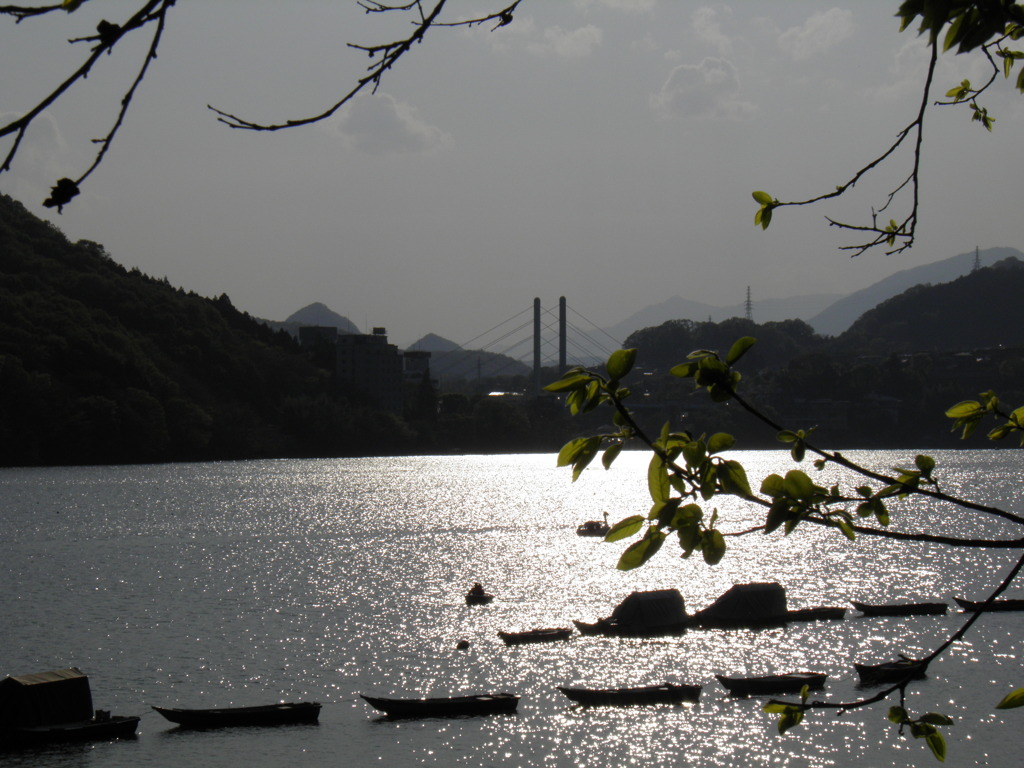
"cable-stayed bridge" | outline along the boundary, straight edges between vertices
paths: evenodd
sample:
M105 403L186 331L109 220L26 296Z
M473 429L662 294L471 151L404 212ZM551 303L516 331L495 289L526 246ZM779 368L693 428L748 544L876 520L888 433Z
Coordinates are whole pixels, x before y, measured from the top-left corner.
M589 366L604 362L621 343L578 312L569 307L564 297L560 297L557 308L544 308L538 298L520 312L459 345L459 349L448 352L432 352L431 368L444 376L446 358L471 352L489 353L486 377L523 374L524 368L533 373L535 389L539 389L540 371L545 368L554 368L561 372L576 365ZM478 373L483 377L482 354L478 359Z

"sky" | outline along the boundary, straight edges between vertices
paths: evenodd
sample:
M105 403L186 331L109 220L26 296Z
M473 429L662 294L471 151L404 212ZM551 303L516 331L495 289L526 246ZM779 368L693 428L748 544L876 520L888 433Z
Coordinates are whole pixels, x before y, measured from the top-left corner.
M810 207L778 210L767 232L754 225L753 190L796 201L829 192L887 149L919 107L928 50L913 29L900 34L896 0L690 2L686 0L525 0L507 27L435 28L384 79L376 94L361 96L329 121L270 134L233 130L216 121L207 104L259 121L276 122L319 113L352 87L370 61L347 45L389 42L407 34L409 19L396 13L368 16L351 0L180 0L171 13L160 49L104 162L61 215L40 205L57 178L79 176L91 163L94 137L105 135L149 41L125 39L39 121L25 138L9 173L0 174L0 188L72 238L104 244L114 260L204 296L228 295L236 307L262 319L280 320L312 302L322 302L367 331L381 325L400 347L433 332L462 345L540 303L548 311L564 296L573 312L602 328L675 296L723 307L761 299L854 292L901 270L990 246L1024 247L1022 223L1024 99L1001 77L984 103L997 120L988 134L962 106L931 109L925 131L919 232L915 248L890 257L882 249L853 258L840 248L857 240L827 225L826 216L863 225L911 169L906 151L856 185L851 196ZM86 48L65 41L92 33L99 18L120 21L134 3L92 0L76 12L0 24L0 116L27 112L86 57ZM976 57L946 55L936 75L936 97L963 80L984 81L987 66ZM449 20L500 7L502 0L450 0Z

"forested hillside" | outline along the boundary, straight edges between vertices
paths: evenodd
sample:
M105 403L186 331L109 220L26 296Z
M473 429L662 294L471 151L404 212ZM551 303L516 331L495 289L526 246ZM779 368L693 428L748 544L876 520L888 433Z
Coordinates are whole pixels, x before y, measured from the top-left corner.
M330 385L330 374L309 362L286 333L275 332L234 308L226 295L211 301L115 263L99 244L83 241L71 244L58 229L34 217L12 198L0 196L0 415L0 464L106 463L296 455L332 455L385 449L403 436L391 419L348 407Z

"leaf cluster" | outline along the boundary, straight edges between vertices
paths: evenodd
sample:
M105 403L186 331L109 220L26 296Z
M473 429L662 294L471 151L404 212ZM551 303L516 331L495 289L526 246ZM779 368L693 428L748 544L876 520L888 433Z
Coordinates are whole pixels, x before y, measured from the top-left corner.
M925 714L918 718L911 718L907 710L900 706L894 706L889 709L887 717L890 721L899 725L901 734L906 727L915 739L925 739L927 745L937 760L944 762L946 755L946 742L938 727L953 725L953 720L947 716L933 712Z

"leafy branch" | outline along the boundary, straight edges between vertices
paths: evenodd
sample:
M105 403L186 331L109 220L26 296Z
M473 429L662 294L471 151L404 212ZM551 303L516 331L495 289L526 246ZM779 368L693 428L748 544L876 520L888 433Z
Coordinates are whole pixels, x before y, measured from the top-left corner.
M1024 38L1024 9L1010 0L981 3L951 1L939 3L922 0L905 0L896 15L901 19L901 32L921 16L920 34L929 33L930 55L918 111L914 120L899 132L890 147L833 191L804 200L782 201L762 190L752 193L758 206L753 223L765 230L770 225L774 210L784 207L807 206L844 195L864 177L890 159L909 137L914 139L911 170L905 179L889 192L883 205L871 210L871 224L850 224L826 216L830 226L848 231L866 233L867 239L855 244L839 247L857 256L875 247L886 246L888 256L913 247L917 233L923 131L939 52L939 37L942 30L948 27L943 44L943 53L957 47L957 53L966 53L979 48L992 66L992 76L979 88L974 88L967 79L946 93L947 101L936 101L934 105L949 105L967 102L972 111L972 120L979 122L991 133L995 119L984 107L979 106L977 98L992 86L1001 70L1008 80L1016 63L1024 58L1024 52L1007 48L1005 42ZM907 188L910 195L909 211L902 219L881 217ZM1016 89L1024 94L1024 66L1016 79ZM995 61L1002 58L1002 67Z
M618 350L609 357L603 373L575 367L545 389L563 396L574 416L604 405L614 408L614 432L573 439L558 452L558 466L572 466L574 482L599 454L607 470L629 441L640 441L653 455L648 468L648 488L653 503L647 515L632 515L614 524L604 540L612 543L640 535L620 556L618 567L624 571L640 567L658 552L670 535L677 537L684 559L699 550L709 565L716 565L726 555L726 537L781 530L788 536L804 523L836 528L852 542L861 534L894 540L936 543L954 547L1024 549L1024 536L1011 539L962 538L921 531L890 530L891 504L916 495L954 505L964 510L1024 527L1024 517L942 492L933 458L918 454L912 468L895 468L892 476L864 467L839 453L826 451L809 440L811 431L784 429L737 392L742 376L733 366L756 342L747 336L735 342L724 358L712 350L700 349L669 371L673 376L691 379L717 403L734 402L775 433L798 464L810 453L818 470L832 463L858 474L875 485L860 485L850 494L836 485L824 488L799 468L764 478L759 495L752 492L742 463L719 455L735 445L735 438L725 433L696 437L685 431L672 431L667 423L657 438L648 437L625 404L631 393L622 383L635 365L638 350ZM905 678L871 696L854 702L808 702L805 690L800 702L771 701L764 711L780 715L780 733L800 723L806 710L821 708L842 711L869 706L900 692L900 706L890 709L890 719L916 738L924 738L937 759L945 758L945 740L938 728L953 721L935 712L914 719L904 707L905 689L913 677L967 633L987 607L1014 581L1024 564L1023 554L981 607L929 655L910 664ZM982 402L964 401L946 413L967 436L981 418L991 414L1008 421L988 434L992 440L1024 429L1024 407L1005 414L994 394L985 392ZM702 504L722 495L736 496L765 509L765 524L732 533L719 530L717 508L706 519ZM1005 708L1024 706L1023 688L1008 695L998 706ZM858 522L873 518L873 526Z

